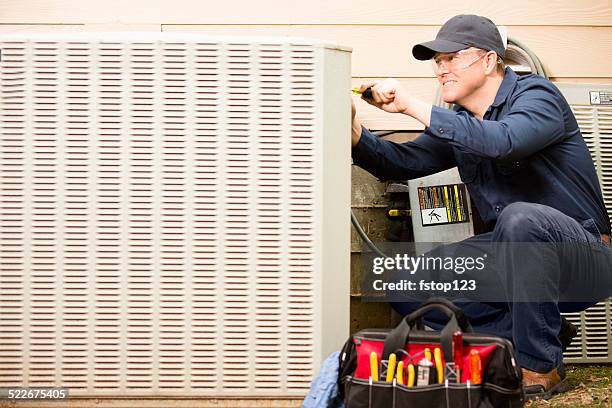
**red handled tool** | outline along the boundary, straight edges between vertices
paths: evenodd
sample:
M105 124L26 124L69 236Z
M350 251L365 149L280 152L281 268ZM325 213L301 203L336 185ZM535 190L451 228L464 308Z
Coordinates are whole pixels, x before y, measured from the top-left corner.
M476 384L481 384L482 380L482 364L480 356L479 351L475 349L471 349L469 356L470 374L471 383Z
M457 383L461 382L462 361L463 353L463 335L461 331L455 331L452 336L453 360L455 367L457 378Z

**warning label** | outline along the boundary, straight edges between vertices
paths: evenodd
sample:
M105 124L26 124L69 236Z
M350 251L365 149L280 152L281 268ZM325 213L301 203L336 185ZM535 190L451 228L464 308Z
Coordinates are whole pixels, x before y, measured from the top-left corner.
M418 187L418 192L421 214L422 226L428 226L468 222L469 218L467 204L467 196L464 184L447 185L424 187Z
M591 105L612 105L612 92L598 91L591 91L589 93L590 95L590 99Z

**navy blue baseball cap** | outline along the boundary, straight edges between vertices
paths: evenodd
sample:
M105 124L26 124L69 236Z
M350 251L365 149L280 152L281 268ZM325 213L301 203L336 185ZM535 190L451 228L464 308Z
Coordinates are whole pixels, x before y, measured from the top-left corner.
M445 53L456 52L471 47L482 49L489 51L495 51L499 57L504 58L505 52L505 46L498 29L494 23L489 19L485 17L474 15L458 15L447 21L441 28L437 34L435 40L415 45L412 50L413 56L419 60L429 60L437 53Z

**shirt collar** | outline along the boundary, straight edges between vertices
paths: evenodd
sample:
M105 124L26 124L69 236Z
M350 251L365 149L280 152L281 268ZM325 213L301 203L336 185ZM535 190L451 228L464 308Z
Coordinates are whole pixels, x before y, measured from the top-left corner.
M514 87L517 81L518 76L513 70L506 66L505 71L504 78L498 90L495 98L489 109L496 108L502 104L506 101L510 92ZM466 111L466 109L459 105L455 104L452 109L456 111Z
M491 106L493 107L497 107L505 102L511 90L514 86L517 81L518 76L509 67L505 67L505 73L504 78L496 95L494 101Z

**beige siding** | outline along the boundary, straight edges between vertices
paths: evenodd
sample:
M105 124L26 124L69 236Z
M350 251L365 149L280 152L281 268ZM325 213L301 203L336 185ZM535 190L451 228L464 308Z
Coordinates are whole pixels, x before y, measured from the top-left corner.
M214 34L259 35L284 35L320 38L353 47L353 76L358 77L372 76L377 77L433 77L430 63L415 60L411 54L411 49L414 44L433 39L440 26L244 26L164 25L163 31L172 32L176 31L201 32ZM533 50L545 64L551 76L560 77L583 77L587 76L602 77L612 76L610 64L612 60L612 25L608 27L557 27L551 26L541 27L519 26L508 27L508 35L519 39Z
M158 24L127 24L105 23L97 23L93 24L0 24L0 34L5 33L45 32L75 32L92 31L101 32L124 31L134 32L139 31L161 31L162 26Z
M498 25L609 25L612 21L612 12L609 0L517 0L509 1L473 0L466 2L445 0L435 1L379 0L374 2L370 0L307 0L175 0L171 1L139 0L107 0L103 1L89 0L1 0L0 5L0 23L70 23L74 24L97 22L189 24L332 24L387 25L394 24L417 25L439 25L455 14L469 12L491 16Z

